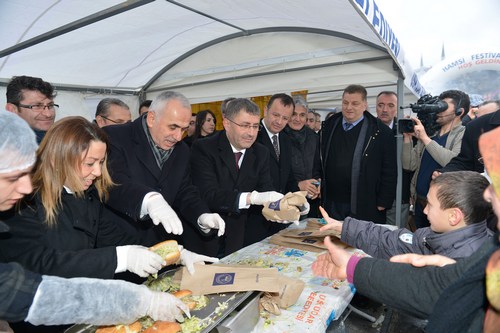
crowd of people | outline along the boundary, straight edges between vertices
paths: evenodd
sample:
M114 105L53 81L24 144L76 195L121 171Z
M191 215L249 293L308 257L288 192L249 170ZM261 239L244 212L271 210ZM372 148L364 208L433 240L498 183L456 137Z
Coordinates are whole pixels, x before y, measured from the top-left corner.
M0 112L0 182L6 182L1 190L0 293L7 301L0 306L0 320L10 321L15 329L25 332L36 329L31 325L56 325L72 323L110 324L133 320L146 314L158 319L171 320L187 310L178 300L151 292L134 284L113 279L137 280L159 272L165 264L162 258L147 248L168 238L177 240L181 254L180 262L193 274L196 263L209 263L274 234L295 221L266 220L261 212L264 204L280 200L288 192L305 191L308 203L299 207L301 218L323 216L328 223L323 229L337 229L343 241L380 260L351 257L325 240L330 252L321 255L312 268L315 273L333 278L346 278L362 293L422 317L430 317L429 328L437 329L433 304L441 301L441 294L457 294L447 290L474 264L475 274L480 272L493 250L498 248L491 205L498 215L498 199L483 174L485 165L490 176L499 174L499 166L486 160L492 149L478 147L477 141L480 135L500 125L499 101L481 102L467 126L462 125L462 118L469 113L471 103L468 94L457 90L444 91L439 97L449 108L436 115L437 133L430 136L418 118L412 118L415 124L413 133L405 133L401 164L403 174L402 221L395 221L397 170L397 94L385 90L376 97L376 116L368 111L367 92L362 85L348 85L342 94L342 110L321 122L320 115L310 110L304 97L280 93L272 95L263 111L248 98L228 98L221 105L223 131L216 131L216 115L211 109L193 113L188 99L178 92L166 91L140 105L139 117L133 121L129 107L117 98L105 98L98 104L93 123L82 117L66 117L55 121L57 109L55 88L40 78L17 76L7 86L7 112ZM398 276L387 276L397 273L431 276L427 269L416 269L407 264L402 268L386 260L403 252L438 256L440 263L460 262L444 270L448 281L427 291L415 303L428 303L419 308L385 291ZM84 310L78 315L58 315L58 299L39 297L59 288L88 295L73 301ZM104 314L96 304L104 304L116 297L141 299L136 307L112 307ZM411 204L415 206L415 225L408 225ZM390 230L381 224L403 224L403 229ZM426 261L425 257L405 257L406 262ZM99 295L87 290L89 284L98 286ZM380 290L369 290L371 283L379 283ZM14 287L13 279L20 279L25 285ZM409 278L394 284L403 289ZM498 130L490 133L500 139Z

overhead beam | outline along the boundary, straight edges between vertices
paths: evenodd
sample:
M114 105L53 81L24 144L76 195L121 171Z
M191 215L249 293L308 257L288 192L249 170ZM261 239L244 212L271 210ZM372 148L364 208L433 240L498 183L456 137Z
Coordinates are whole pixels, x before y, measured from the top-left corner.
M4 57L19 51L38 44L83 27L100 21L127 11L144 5L154 1L155 0L129 0L98 12L83 18L47 32L15 45L0 51L0 58Z

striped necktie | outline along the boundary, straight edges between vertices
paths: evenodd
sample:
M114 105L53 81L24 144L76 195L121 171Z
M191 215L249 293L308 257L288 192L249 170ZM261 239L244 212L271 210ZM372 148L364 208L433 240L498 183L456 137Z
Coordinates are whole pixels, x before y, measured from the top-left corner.
M279 160L280 154L279 147L277 139L277 135L273 135L272 137L272 141L273 147L275 151L277 157Z

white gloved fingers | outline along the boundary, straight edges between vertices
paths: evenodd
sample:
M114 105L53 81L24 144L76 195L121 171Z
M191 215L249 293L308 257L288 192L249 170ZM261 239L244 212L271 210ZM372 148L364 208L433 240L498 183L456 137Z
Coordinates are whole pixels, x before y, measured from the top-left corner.
M154 225L159 225L161 221L160 219L155 216L151 216L150 214L150 217Z
M167 293L157 292L153 292L147 312L147 314L154 320L171 321L175 321L178 317L182 316L182 312L186 313L186 315L190 316L188 307L179 299L172 295Z
M195 258L194 263L203 263L208 262L215 263L219 261L219 259L214 257L204 256L206 255L201 255L197 254Z
M218 225L219 230L218 232L218 236L220 237L224 235L225 231L225 222L219 214L216 214L216 217Z
M272 202L280 200L285 196L281 193L273 191L269 191L271 192L266 192L268 195L268 200L266 201L270 201Z
M161 223L167 233L172 233L172 228L169 222L167 221L160 220ZM153 220L154 222L154 219Z
M219 228L217 235L219 237L223 236L225 232L225 227L223 224L222 228Z
M168 223L172 231L170 232L176 235L181 235L183 232L182 222L176 217L174 218L171 217L166 223Z

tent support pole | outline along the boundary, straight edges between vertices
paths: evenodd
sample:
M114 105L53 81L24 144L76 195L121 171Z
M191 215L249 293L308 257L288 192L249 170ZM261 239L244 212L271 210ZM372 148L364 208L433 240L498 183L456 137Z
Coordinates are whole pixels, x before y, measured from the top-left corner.
M50 31L0 51L0 58L1 58L32 46L38 44L83 27L97 22L121 13L149 3L155 0L129 0L93 14L76 21L72 22Z

